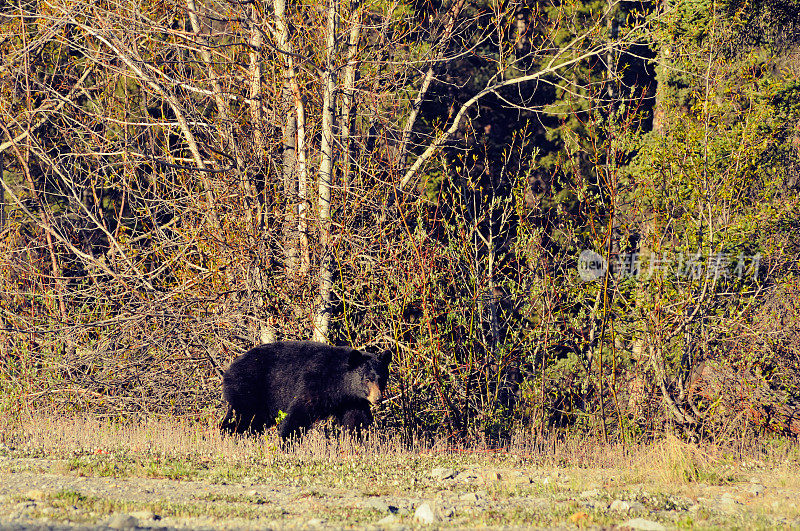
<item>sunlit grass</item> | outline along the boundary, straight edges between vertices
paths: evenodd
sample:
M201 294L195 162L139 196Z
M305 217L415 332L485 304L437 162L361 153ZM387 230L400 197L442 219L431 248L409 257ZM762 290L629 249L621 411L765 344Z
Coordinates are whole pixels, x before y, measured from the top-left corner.
M705 510L688 512L698 497L709 497L734 488L743 493L752 481L763 482L771 492L800 490L800 451L797 444L776 439L728 443L690 444L669 436L644 444L605 444L596 439L577 436L543 440L520 432L507 447L497 448L484 443L454 445L446 440L414 441L410 444L393 434L372 433L362 442L314 430L300 441L281 447L274 430L258 438L222 437L214 424L156 417L127 422L81 417L30 416L0 419L0 472L49 473L71 476L204 482L211 489L191 500L131 500L103 497L67 489L47 493L32 515L76 522L98 522L101 516L124 511L151 511L163 516L188 517L207 516L219 520L261 518L298 521L308 517L291 502L276 506L259 490L227 491L231 486L260 485L290 493L291 500L317 500L330 514L327 521L347 524L376 521L386 515L353 501L379 497L414 499L454 499L477 492L489 505L450 504L449 525L593 526L613 526L629 516L605 508L614 498L642 502L654 519L659 511L680 511L682 520L661 520L686 527L723 527L741 520ZM760 498L746 522L769 525L768 514L794 517L798 511L776 510ZM469 477L465 480L437 480L432 471L440 467ZM592 492L599 505L584 507L585 491ZM400 517L402 522L413 524L413 511Z
M502 467L534 467L539 469L584 468L620 470L623 480L633 482L650 480L665 483L702 483L719 484L734 481L743 473L780 469L783 483L794 484L792 472L800 469L799 445L774 439L749 441L745 444L690 444L673 437L666 437L647 444L605 444L593 438L573 436L560 439L543 439L520 433L505 448L493 448L486 444L454 445L444 440L406 442L390 434L370 433L366 440L358 442L346 436L326 437L322 430L314 430L300 441L281 447L274 429L259 437L222 437L215 424L160 417L151 417L127 422L79 416L65 417L30 414L12 419L0 418L0 443L16 456L47 457L66 460L63 466L80 474L96 476L134 476L177 479L201 476L216 481L235 481L253 473L252 464L280 464L284 475L291 476L294 467L302 467L303 474L313 477L315 465L336 463L346 469L349 463L360 466L398 461L401 473L405 468L476 465Z

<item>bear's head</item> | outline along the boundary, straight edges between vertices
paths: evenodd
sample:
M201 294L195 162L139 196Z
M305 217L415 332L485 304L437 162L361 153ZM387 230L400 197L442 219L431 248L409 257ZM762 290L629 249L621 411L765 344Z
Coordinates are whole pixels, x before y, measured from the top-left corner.
M385 390L388 377L388 367L391 360L391 350L380 354L364 353L357 350L350 351L348 363L348 370L351 380L351 389L359 398L363 398L375 405L379 402Z

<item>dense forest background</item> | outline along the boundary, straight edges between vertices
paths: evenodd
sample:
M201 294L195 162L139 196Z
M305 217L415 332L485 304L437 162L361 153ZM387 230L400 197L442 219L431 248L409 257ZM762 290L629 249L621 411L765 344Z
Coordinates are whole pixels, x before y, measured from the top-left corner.
M373 349L395 348L388 398L378 415L379 425L413 437L421 433L502 440L514 431L592 433L617 440L647 438L668 430L693 438L800 432L800 3L796 0L664 0L657 2L602 0L373 0L101 0L0 0L0 410L10 414L28 409L108 415L166 414L209 419L221 416L220 369L253 345L278 339L312 339Z

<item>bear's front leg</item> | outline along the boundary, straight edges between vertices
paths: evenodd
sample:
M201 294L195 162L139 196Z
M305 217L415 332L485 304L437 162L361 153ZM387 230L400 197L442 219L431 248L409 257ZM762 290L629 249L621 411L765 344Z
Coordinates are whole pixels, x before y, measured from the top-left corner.
M374 421L368 402L364 407L354 407L342 411L337 415L337 419L343 428L359 441L362 437L362 430L366 430Z
M265 412L261 411L256 413L252 418L250 422L250 431L253 433L262 433L266 428L271 426L275 424L275 420L269 418Z
M290 407L285 417L281 422L279 428L279 434L281 439L285 440L292 437L301 435L301 432L306 429L312 424L313 420L305 404L300 401L295 400Z

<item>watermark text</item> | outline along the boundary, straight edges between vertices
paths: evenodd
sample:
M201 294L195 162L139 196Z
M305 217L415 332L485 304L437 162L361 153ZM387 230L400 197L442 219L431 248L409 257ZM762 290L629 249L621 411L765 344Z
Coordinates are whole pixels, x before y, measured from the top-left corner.
M622 279L634 277L648 279L656 275L677 277L691 280L708 279L748 279L757 280L761 254L752 255L727 253L720 252L712 255L676 253L657 254L653 253L619 253L611 256L610 261L593 250L585 250L579 255L578 266L578 274L582 280L589 281L604 277L610 265L610 271L615 278Z

